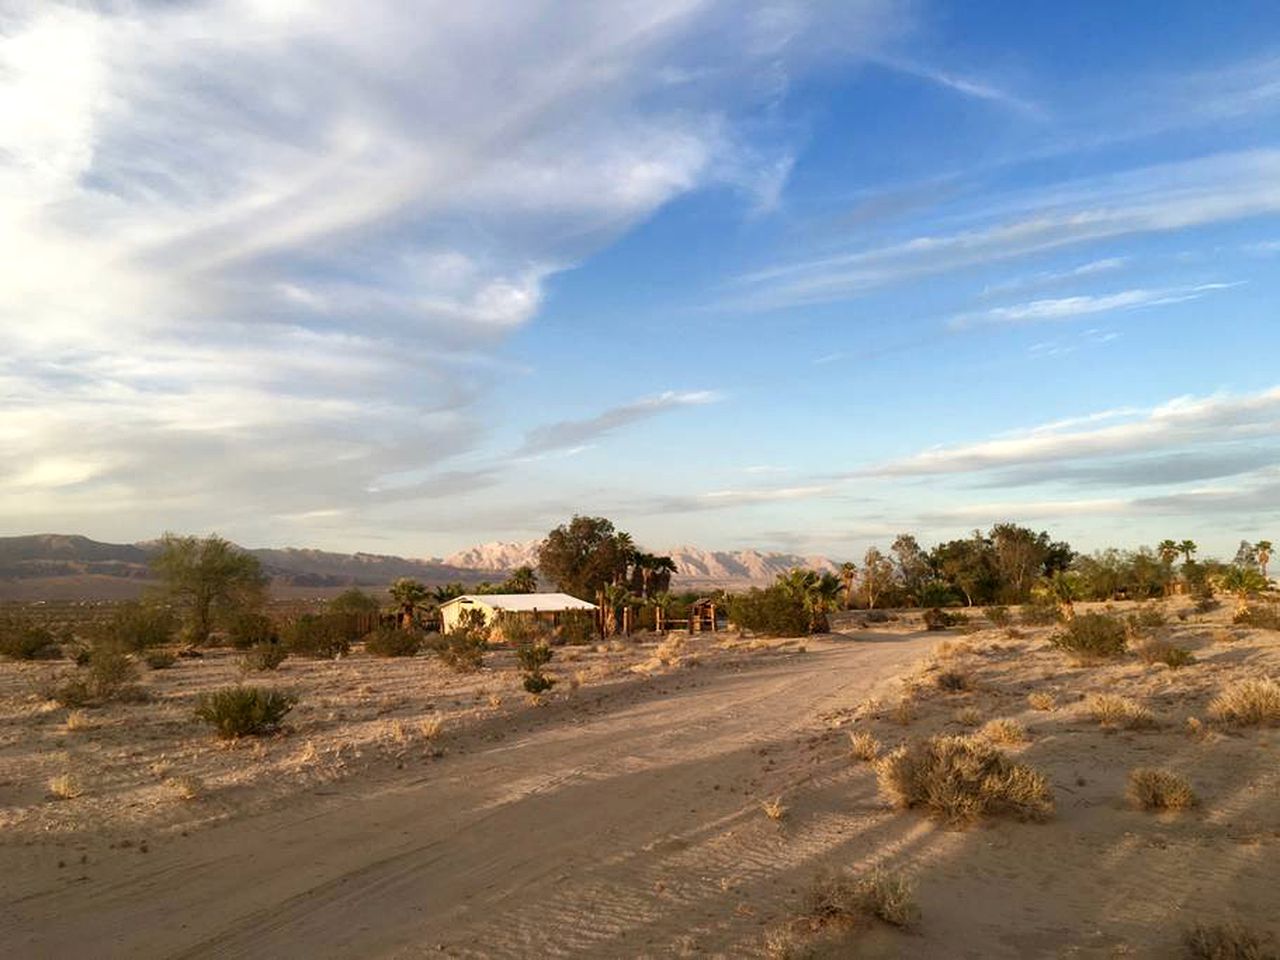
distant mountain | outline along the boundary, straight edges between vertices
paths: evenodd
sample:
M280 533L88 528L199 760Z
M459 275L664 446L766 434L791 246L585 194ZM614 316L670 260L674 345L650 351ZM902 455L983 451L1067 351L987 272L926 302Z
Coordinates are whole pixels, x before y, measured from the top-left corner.
M836 573L837 565L827 558L747 549L733 552L710 551L691 546L679 546L660 552L672 557L678 569L672 580L675 586L725 586L772 583L778 576L798 566ZM518 542L494 542L482 544L449 555L444 562L449 565L492 573L509 571L523 565L537 567L537 550L540 540Z

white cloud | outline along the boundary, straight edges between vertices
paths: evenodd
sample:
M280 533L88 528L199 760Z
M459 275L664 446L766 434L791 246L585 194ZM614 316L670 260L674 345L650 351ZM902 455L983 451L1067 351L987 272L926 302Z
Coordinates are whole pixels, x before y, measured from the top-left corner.
M1198 299L1210 293L1234 287L1235 283L1212 283L1184 287L1157 289L1131 289L1108 294L1045 299L957 315L948 321L948 326L953 330L992 325L1015 325L1067 320L1082 316L1178 303Z
M701 390L681 392L670 391L611 408L589 418L562 421L537 427L529 433L516 456L528 458L559 450L580 450L586 442L614 432L626 426L646 420L673 409L717 402L722 398L716 391Z

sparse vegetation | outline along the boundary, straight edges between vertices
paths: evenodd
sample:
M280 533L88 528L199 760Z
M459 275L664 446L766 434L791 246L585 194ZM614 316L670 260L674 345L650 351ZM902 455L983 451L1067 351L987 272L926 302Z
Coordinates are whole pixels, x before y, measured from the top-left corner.
M1184 778L1165 770L1150 768L1138 768L1129 772L1127 792L1128 799L1137 807L1144 810L1182 810L1196 805L1198 800L1190 785Z
M1197 660L1190 650L1162 640L1151 640L1136 644L1135 650L1143 661L1149 664L1161 663L1173 669L1177 669L1194 664Z
M947 692L962 692L970 689L971 683L967 675L957 671L943 671L936 676L935 681L938 688Z
M1212 700L1209 706L1209 715L1220 722L1238 726L1280 725L1280 684L1269 678L1257 679L1246 679L1233 684Z
M1196 924L1185 933L1183 942L1188 960L1280 960L1280 952L1276 948L1274 939L1270 937L1265 938L1234 923L1226 924Z
M113 645L101 642L93 646L86 666L77 671L77 675L57 686L51 693L51 697L66 707L84 707L111 701L136 701L145 699L145 693L135 682L138 676L137 667L124 651Z
M535 695L544 693L554 685L555 679L545 675L543 668L552 660L553 652L549 645L544 642L525 641L516 647L516 660L524 674L522 684L526 692Z
M851 753L857 759L868 762L875 760L881 751L881 744L873 735L866 731L856 731L849 734Z
M353 616L345 614L305 614L289 625L285 633L285 645L289 654L316 659L333 659L348 655L356 628Z
M977 708L972 706L968 706L957 710L954 716L955 721L963 726L976 727L980 725L983 721L983 713Z
M149 668L153 670L159 670L171 668L177 661L177 656L170 651L158 650L149 652L144 655L144 661Z
M1038 711L1051 711L1055 709L1056 703L1055 697L1051 694L1044 692L1032 692L1027 698L1029 706Z
M0 654L15 660L33 660L56 659L62 655L56 638L47 628L19 620L0 623Z
M388 627L380 627L366 636L364 642L365 651L373 656L385 658L410 657L417 655L423 645L423 635L417 630L396 629Z
M994 743L1009 744L1016 744L1025 742L1028 738L1027 732L1024 726L1016 720L1009 718L998 718L985 723L979 732L981 737Z
M1280 606L1273 604L1256 604L1236 612L1233 617L1233 623L1259 629L1274 630L1280 630Z
M468 610L463 612L459 621L449 633L441 635L436 641L435 652L442 662L459 673L474 672L482 666L484 654L488 647L489 628L486 623L484 613L479 610Z
M238 649L247 649L262 644L274 644L279 642L279 634L274 620L264 613L253 611L242 611L232 617L228 627L228 638L232 646Z
M985 608L984 613L987 620L994 626L1003 628L1011 625L1013 621L1012 614L1007 606L998 605Z
M780 798L761 802L761 807L766 816L772 821L779 822L785 819L788 813L788 808L782 804Z
M77 798L83 794L84 790L82 785L78 778L70 774L64 774L51 778L48 784L48 789L51 796L61 800Z
M921 912L914 898L913 885L904 877L877 870L865 877L858 877L847 871L821 873L814 880L805 895L803 918L814 930L832 924L849 925L873 918L898 927L910 927L919 921Z
M1098 694L1087 698L1086 708L1090 716L1101 725L1108 727L1122 727L1128 729L1148 729L1157 726L1156 721L1150 710L1133 700L1122 696L1111 694Z
M195 713L195 717L214 727L218 736L223 739L234 739L271 733L279 728L284 719L297 703L297 698L277 690L246 686L237 686L217 690L200 698Z
M1051 643L1082 661L1117 658L1125 653L1127 645L1126 625L1122 621L1102 613L1084 613L1066 623L1064 629L1051 636Z
M879 784L899 808L921 808L951 824L964 824L986 816L1011 816L1019 819L1037 821L1047 819L1053 812L1053 798L1047 780L1031 767L1012 760L994 747L982 741L959 736L936 736L926 740L916 741L888 755L878 763Z
M275 671L287 658L290 652L282 642L257 642L247 649L241 659L242 666L246 671L257 672Z

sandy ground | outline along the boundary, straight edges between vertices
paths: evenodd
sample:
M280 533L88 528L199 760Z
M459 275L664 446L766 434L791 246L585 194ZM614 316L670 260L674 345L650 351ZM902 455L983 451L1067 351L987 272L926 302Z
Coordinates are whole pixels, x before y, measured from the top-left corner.
M547 706L529 706L501 659L480 675L458 678L429 661L288 662L278 681L304 694L289 734L259 744L219 747L188 718L191 698L235 673L230 658L210 657L149 676L159 702L94 712L92 729L65 731L66 710L50 710L28 691L40 667L4 665L0 754L0 938L8 957L206 957L757 957L763 930L789 916L818 868L883 866L913 875L924 919L913 933L875 925L852 931L830 956L909 957L1170 957L1187 922L1233 920L1276 933L1275 903L1280 885L1280 771L1276 729L1186 731L1217 691L1240 676L1280 676L1277 635L1224 627L1228 611L1159 630L1194 650L1199 662L1176 671L1130 658L1116 665L1080 667L1046 644L1049 629L928 635L909 619L795 644L687 644L683 660L659 664L651 647L577 651L578 661L555 665L563 681ZM996 717L1015 717L1029 730L1029 741L1006 749L1047 774L1057 797L1056 818L1043 825L996 821L957 831L887 806L870 767L849 757L848 732L867 729L886 745ZM1140 764L1186 774L1204 801L1188 813L1155 815L1130 809L1123 799L1125 773ZM1160 726L1140 731L1105 730L1087 716L1082 698L1099 690L1134 697L1154 711ZM73 800L49 800L44 780L70 768L85 772L86 794ZM933 680L942 669L963 672L973 689L945 694ZM164 784L184 775L203 781L197 798L183 801ZM780 799L789 813L776 823L760 810L764 800ZM1054 710L1034 710L1026 699L1032 691L1053 694ZM420 721L442 714L442 733L429 739Z

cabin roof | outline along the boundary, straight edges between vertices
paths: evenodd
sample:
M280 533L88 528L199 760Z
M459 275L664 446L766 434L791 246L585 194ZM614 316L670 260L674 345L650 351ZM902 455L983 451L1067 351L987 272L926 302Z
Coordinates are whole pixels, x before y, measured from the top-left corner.
M572 610L596 610L595 605L564 593L534 593L530 594L486 594L462 595L439 605L443 608L452 605L483 605L495 609L513 612L530 611L541 611L550 612Z

